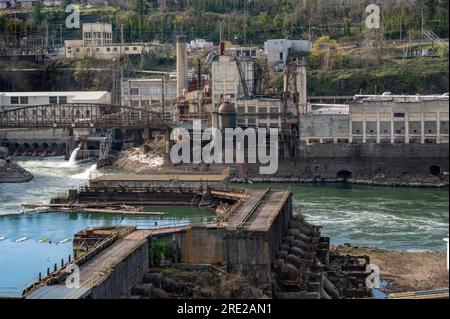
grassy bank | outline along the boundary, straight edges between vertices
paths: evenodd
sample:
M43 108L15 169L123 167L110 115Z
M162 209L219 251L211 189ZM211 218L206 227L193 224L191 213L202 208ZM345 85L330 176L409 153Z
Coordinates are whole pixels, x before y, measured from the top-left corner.
M308 73L308 93L313 96L330 95L351 95L360 93L365 94L371 94L389 91L390 92L400 94L414 94L419 93L423 94L444 93L448 91L449 83L448 66L448 59L444 58L420 58L412 60L394 62L385 66L371 66L356 68L350 68L326 71L322 70L310 70Z

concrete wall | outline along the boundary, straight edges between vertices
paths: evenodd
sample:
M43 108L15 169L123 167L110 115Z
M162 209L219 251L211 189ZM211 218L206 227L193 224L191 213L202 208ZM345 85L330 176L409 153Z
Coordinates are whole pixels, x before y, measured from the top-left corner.
M442 175L436 176L431 173L431 166L438 166L441 173L449 172L449 144L320 144L308 145L300 143L297 160L288 161L280 160L278 173L271 175L259 175L259 165L251 164L247 165L247 176L257 182L285 182L289 181L296 182L300 181L307 182L326 180L335 181L340 171L346 171L351 172L353 181L359 183L379 185L443 186L448 183L448 176Z
M224 236L224 231L217 229L210 229L202 227L196 228L194 227L186 232L184 237L183 244L181 251L181 260L186 263L203 264L226 264L226 258Z
M127 293L134 284L142 280L143 276L148 272L149 266L149 247L148 242L146 239L139 248L138 248L116 267L106 279L100 284L92 289L90 296L93 299L117 299Z
M241 81L237 64L234 58L229 56L220 56L218 60L212 63L212 86L213 108L218 106L221 100L221 96L223 96L224 101L228 101L232 103L236 103L236 99L244 96L244 90ZM242 69L247 86L250 94L254 93L255 63L251 60L246 61L241 61Z
M308 143L315 139L319 142L327 142L323 140L328 140L332 142L338 142L339 139L348 141L349 137L349 115L329 114L309 114L301 117L300 124L300 139Z

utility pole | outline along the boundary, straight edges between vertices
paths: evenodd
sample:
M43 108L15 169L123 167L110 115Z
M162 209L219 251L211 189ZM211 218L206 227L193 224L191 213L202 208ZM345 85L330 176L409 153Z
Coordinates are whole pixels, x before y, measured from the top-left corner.
M124 43L124 37L123 28L123 24L121 24L121 38L120 53L120 59L122 56L122 51Z
M60 34L60 43L62 48L64 46L63 41L63 35L62 28L62 24L59 24Z
M247 42L247 0L244 0L244 46L246 46Z
M163 117L163 121L165 117L165 76L163 73L162 78L162 82L161 99L162 109Z

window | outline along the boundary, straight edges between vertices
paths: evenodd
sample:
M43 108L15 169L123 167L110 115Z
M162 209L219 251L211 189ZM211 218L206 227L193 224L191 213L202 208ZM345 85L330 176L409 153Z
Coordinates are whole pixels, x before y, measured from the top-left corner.
M129 51L129 47L125 47L125 51Z
M133 47L133 51L137 51L137 47Z
M109 47L105 49L107 50L105 51L110 52L110 48Z
M279 59L280 61L284 61L284 54L285 53L281 52L279 54Z
M20 104L28 104L28 97L20 97Z
M67 104L67 97L65 96L60 96L59 99L59 104Z
M259 108L259 119L262 120L267 120L267 108Z
M150 101L146 100L142 100L141 103L141 107L149 107L150 105Z
M98 48L96 48L96 52L99 52L100 49Z
M141 88L140 90L140 94L143 95L150 95L150 88Z
M130 94L133 95L139 95L139 88L131 88L130 90Z
M80 52L80 49L79 48L75 48L77 49L74 51L79 52Z
M394 113L394 117L397 118L404 118L405 117L405 113Z
M19 97L11 97L10 100L11 100L11 104L19 104Z
M117 47L114 47L113 49L116 53L118 51Z
M57 104L58 102L58 100L56 96L50 96L49 99L49 104Z

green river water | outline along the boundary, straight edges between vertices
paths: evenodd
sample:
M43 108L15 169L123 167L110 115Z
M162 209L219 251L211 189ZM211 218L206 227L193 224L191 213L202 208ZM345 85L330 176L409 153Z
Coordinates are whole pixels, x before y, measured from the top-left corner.
M190 207L153 207L154 211L168 213L163 216L129 216L105 214L43 213L21 214L20 205L26 203L48 203L49 199L71 187L84 185L93 169L90 165L70 165L62 158L33 158L25 160L17 159L19 164L34 174L35 178L32 182L25 184L0 184L0 237L7 237L0 241L0 295L17 295L27 285L36 279L39 272L45 274L47 267L52 268L54 263L60 263L61 258L67 259L72 250L71 242L60 243L63 239L71 238L75 232L91 226L134 225L140 228L151 228L172 225L184 225L193 222L210 221L213 217L209 211ZM388 188L335 184L337 185L315 185L293 186L293 205L295 214L303 213L309 221L323 226L323 234L331 237L332 244L348 243L400 250L420 251L425 250L446 250L443 239L448 233L449 214L448 216L449 198L448 190L411 188ZM37 243L46 236L52 243ZM28 237L26 241L16 242L21 237ZM287 187L287 185L271 185L271 187Z

